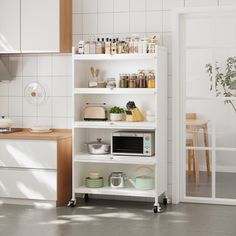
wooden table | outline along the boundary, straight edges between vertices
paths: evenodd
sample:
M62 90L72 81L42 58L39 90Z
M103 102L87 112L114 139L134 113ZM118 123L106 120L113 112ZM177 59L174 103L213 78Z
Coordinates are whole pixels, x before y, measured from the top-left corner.
M200 120L196 119L197 120L192 120L188 119L187 121L186 119L186 128L188 132L192 134L192 142L190 142L190 144L192 144L193 147L198 147L198 136L199 130L203 129L204 139L204 143L205 147L208 147L209 146L208 137L208 121L204 120ZM196 184L199 185L200 180L199 171L199 167L198 152L197 150L193 150L194 169L195 171ZM210 176L211 174L210 165L209 154L209 150L205 150L205 154L207 170L207 175ZM189 166L188 173L190 176L191 174L191 159L188 163L188 168ZM186 145L191 146L189 143L188 141Z

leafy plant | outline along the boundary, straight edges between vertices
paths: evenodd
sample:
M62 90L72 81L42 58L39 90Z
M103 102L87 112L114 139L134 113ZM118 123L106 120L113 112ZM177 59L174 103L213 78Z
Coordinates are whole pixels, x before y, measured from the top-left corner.
M210 84L210 91L215 90L216 94L217 97L221 96L228 97L236 97L236 56L234 57L229 57L226 61L226 68L224 74L221 69L218 65L217 61L214 66L210 64L206 64L206 70L209 76ZM226 104L230 104L233 108L236 114L236 107L232 100L228 99L223 102ZM213 74L215 78L214 82L213 80Z
M110 107L109 113L117 114L121 114L124 113L124 109L120 107L116 106L115 106L111 108Z

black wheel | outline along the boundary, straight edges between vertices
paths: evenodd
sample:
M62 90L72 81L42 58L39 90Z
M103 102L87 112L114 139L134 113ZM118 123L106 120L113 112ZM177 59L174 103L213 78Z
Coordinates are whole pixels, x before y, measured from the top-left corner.
M67 205L69 207L75 207L76 203L76 201L74 200L70 200Z
M87 201L89 200L89 195L88 194L84 194L84 198L86 202Z
M165 198L163 200L163 205L167 206L166 205L168 204L168 200L169 199Z
M154 206L153 211L154 213L158 213L158 207L156 206Z

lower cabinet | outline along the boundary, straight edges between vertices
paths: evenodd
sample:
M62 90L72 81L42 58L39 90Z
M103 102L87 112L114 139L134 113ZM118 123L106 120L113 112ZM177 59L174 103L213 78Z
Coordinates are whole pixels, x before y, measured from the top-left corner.
M29 199L40 200L57 201L57 174L56 170L54 171L34 170L26 169L28 170L20 169L18 170L5 168L0 170L0 196L6 198L12 198Z
M0 140L0 200L8 202L7 200L12 199L18 200L17 204L21 200L27 200L32 203L36 200L54 202L56 206L65 205L71 198L72 175L71 138L64 138L66 139L52 140L20 140L8 139Z

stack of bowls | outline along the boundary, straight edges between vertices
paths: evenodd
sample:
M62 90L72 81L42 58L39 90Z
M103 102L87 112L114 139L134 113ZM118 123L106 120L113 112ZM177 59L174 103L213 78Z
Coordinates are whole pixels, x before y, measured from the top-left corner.
M100 177L98 172L90 172L89 175L89 177L86 177L85 180L85 186L89 188L100 188L104 186L104 181L103 177Z

